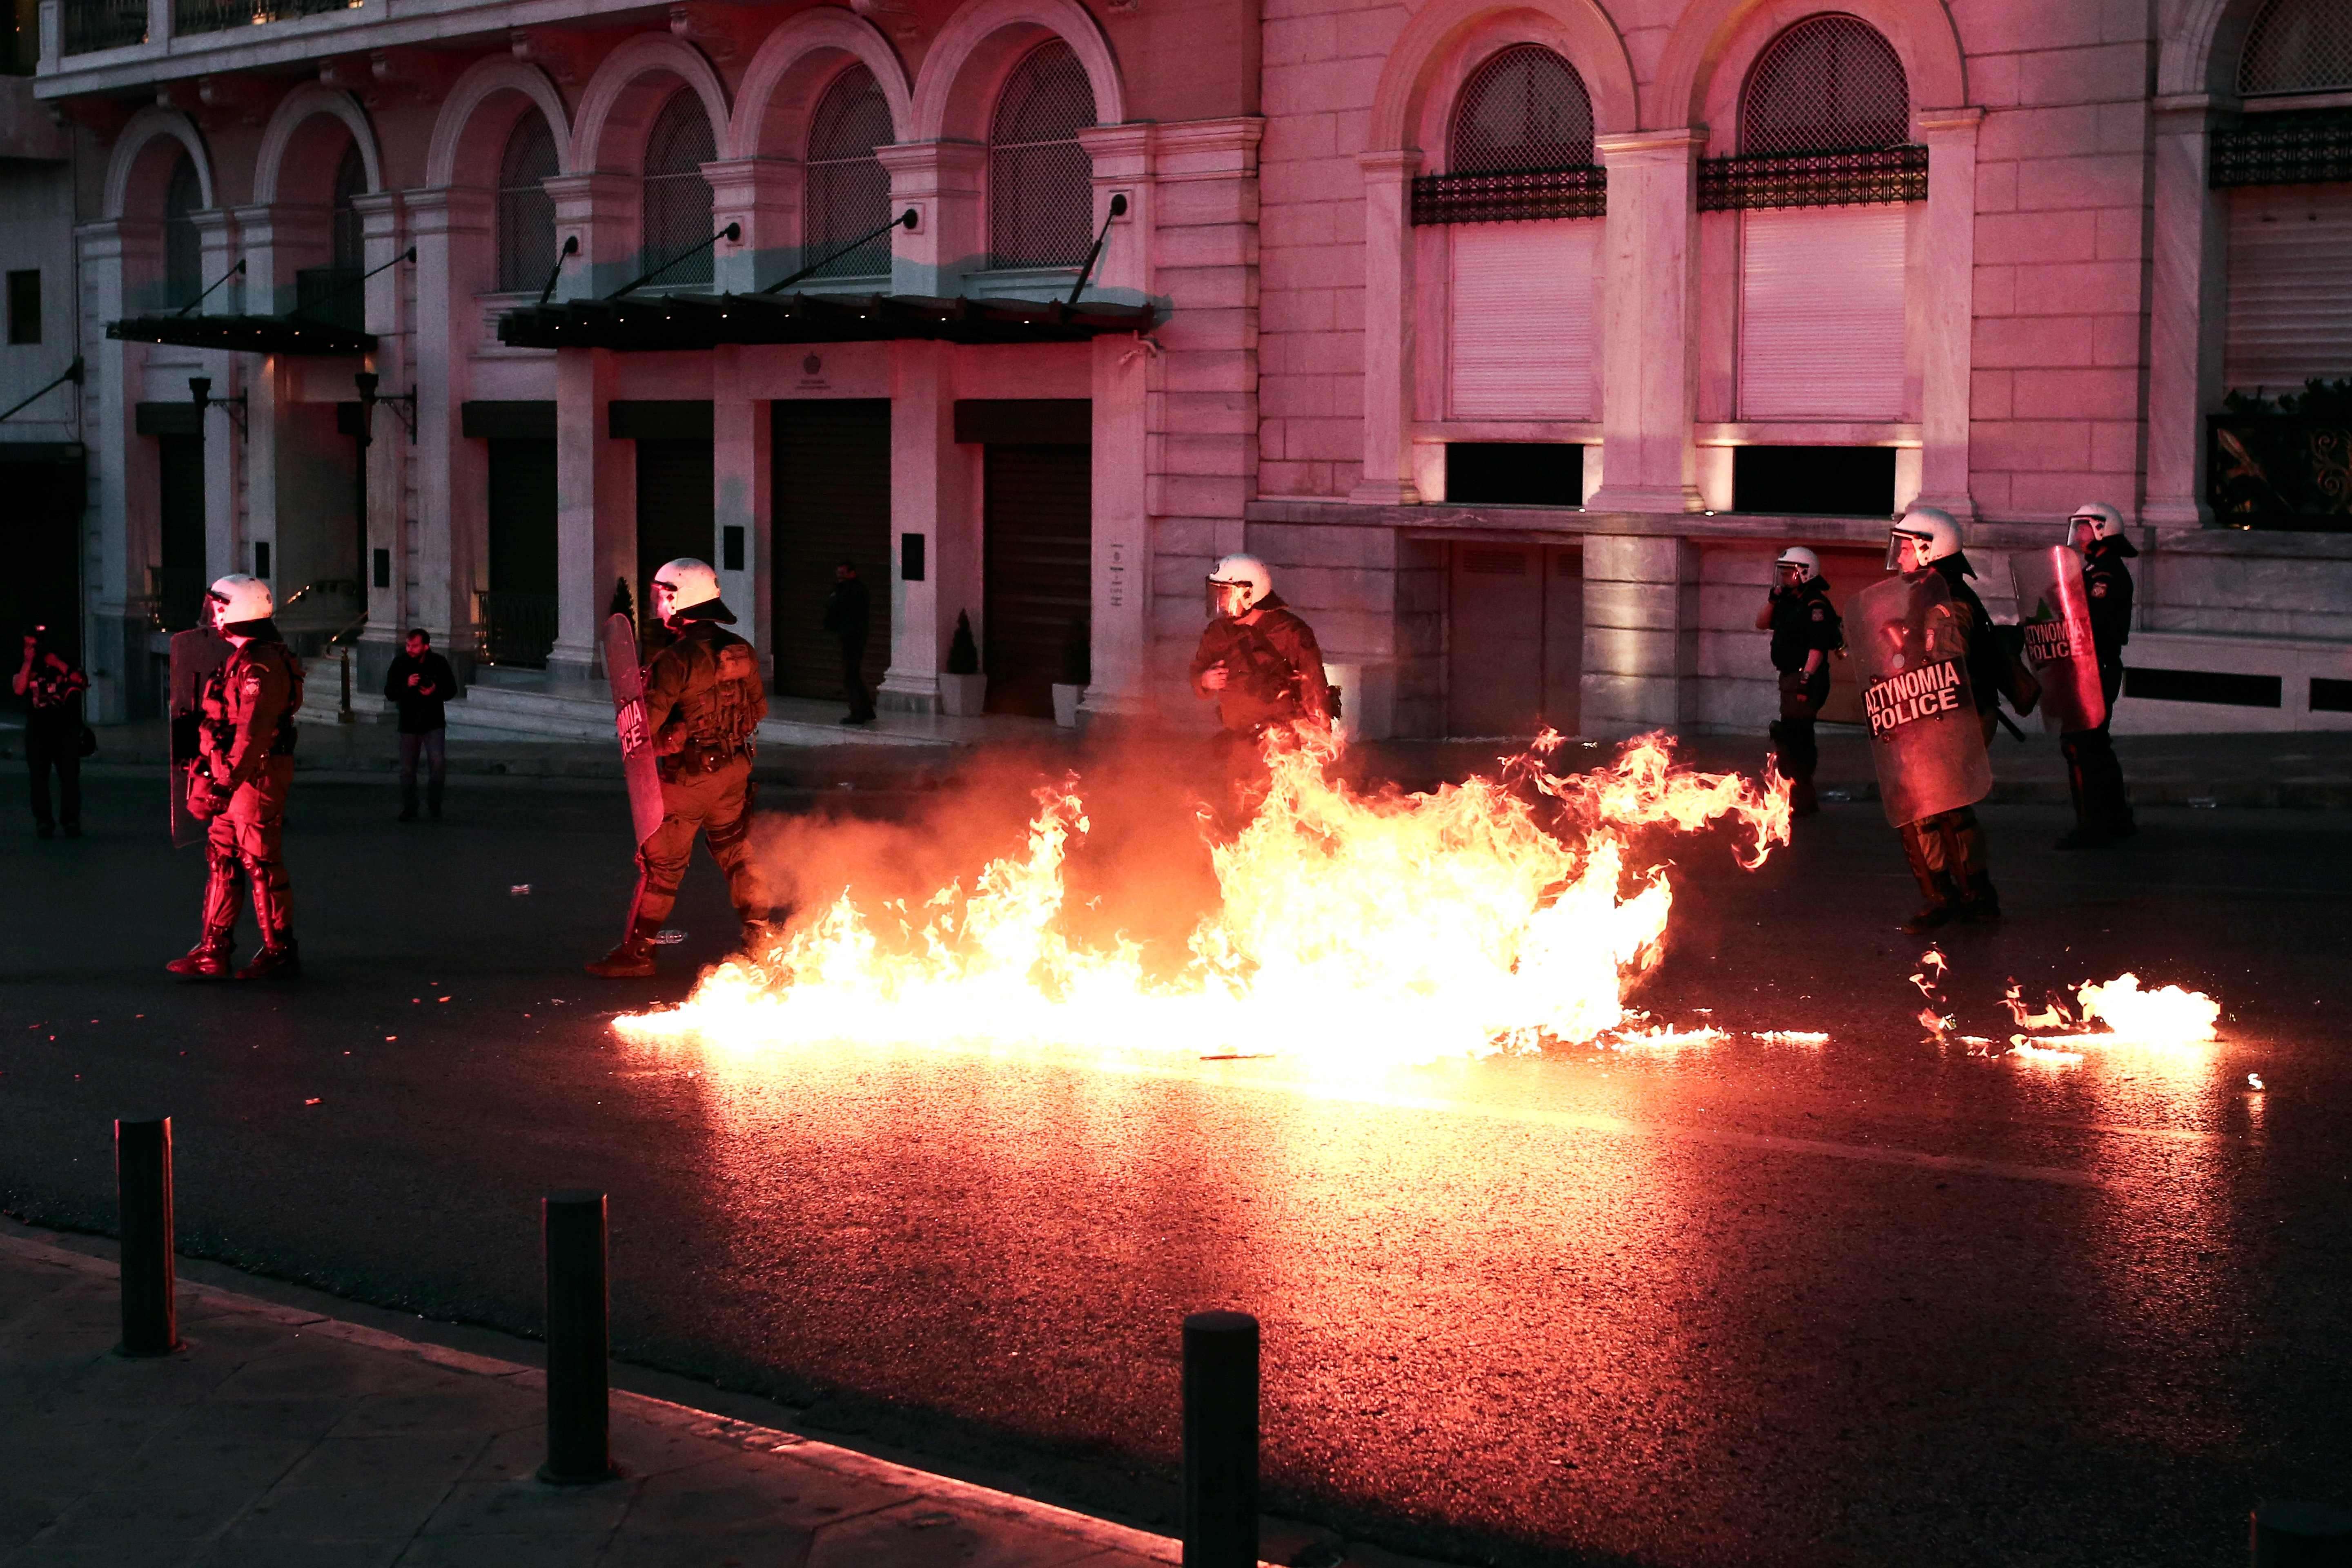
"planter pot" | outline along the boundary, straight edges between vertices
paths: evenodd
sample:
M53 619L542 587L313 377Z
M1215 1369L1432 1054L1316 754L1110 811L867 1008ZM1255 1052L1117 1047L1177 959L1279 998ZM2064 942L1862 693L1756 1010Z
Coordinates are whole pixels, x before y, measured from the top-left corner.
M987 679L984 674L964 675L943 673L939 678L941 710L946 715L955 717L979 717L983 710Z
M1078 726L1078 704L1085 689L1082 685L1055 683L1052 687L1052 699L1055 723L1059 728L1075 729Z

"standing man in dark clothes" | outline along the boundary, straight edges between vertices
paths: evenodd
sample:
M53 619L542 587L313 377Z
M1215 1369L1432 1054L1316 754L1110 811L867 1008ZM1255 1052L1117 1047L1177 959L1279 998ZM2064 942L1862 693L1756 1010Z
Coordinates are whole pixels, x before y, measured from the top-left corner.
M1203 632L1188 672L1197 697L1216 701L1221 725L1213 743L1228 779L1230 800L1223 811L1227 826L1236 829L1254 814L1270 784L1261 746L1270 731L1330 730L1334 702L1313 628L1274 593L1270 569L1255 556L1237 553L1223 557L1207 578L1211 620Z
M1814 723L1831 688L1830 654L1843 646L1840 618L1821 576L1818 556L1808 548L1790 546L1774 563L1778 581L1757 616L1757 628L1770 631L1770 658L1779 675L1780 717L1769 730L1780 751L1779 768L1791 782L1791 811L1797 816L1809 816L1820 811L1813 784L1819 757Z
M427 765L426 805L432 818L440 819L446 770L445 703L456 694L456 679L451 665L431 647L427 631L413 627L406 635L404 652L394 658L387 674L383 695L397 707L402 802L398 821L412 822L417 818L417 774L420 753Z
M67 838L80 837L79 767L82 728L81 695L88 686L87 676L47 643L47 627L38 626L24 638L24 660L12 679L12 691L28 700L25 751L30 769L31 804L39 837L53 837L60 819ZM53 817L49 779L52 768L58 777L58 811Z
M2138 553L2125 533L2121 514L2112 505L2094 501L2077 509L2069 521L2068 544L2084 555L2084 589L2106 717L2095 730L2062 732L2061 740L2077 824L2055 842L2060 850L2104 847L2132 837L2137 829L2110 734L2114 708L2123 683L2122 654L2129 634L2135 584L2125 561Z
M871 697L865 688L862 667L868 634L869 606L868 593L852 563L845 560L837 564L835 585L828 599L823 620L824 629L836 637L841 650L845 692L850 710L839 722L854 725L871 722L876 715Z

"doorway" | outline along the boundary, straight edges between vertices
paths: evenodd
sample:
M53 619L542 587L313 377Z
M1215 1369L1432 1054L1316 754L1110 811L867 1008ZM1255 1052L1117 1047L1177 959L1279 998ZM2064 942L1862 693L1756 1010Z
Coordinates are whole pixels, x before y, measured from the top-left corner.
M1065 648L1088 636L1091 598L1091 448L1085 445L984 445L984 670L988 676L985 710L1051 718L1053 685L1063 679Z
M635 600L641 640L646 652L667 637L656 635L650 615L652 580L664 563L680 557L711 560L715 526L713 446L708 437L637 437L635 441L635 485L637 528Z
M850 561L868 591L868 634L860 673L870 694L887 671L892 642L890 405L887 399L855 400L778 400L772 405L772 637L775 689L782 694L820 700L844 700L839 642L823 625L839 562Z
M1528 737L1549 726L1568 736L1577 733L1580 714L1582 577L1580 546L1458 542L1449 547L1447 734L1459 737Z
M557 605L557 443L551 438L502 437L488 439L488 586L478 618L482 627L482 652L487 663L543 668L555 637Z
M163 629L173 632L196 626L208 581L205 573L205 470L204 440L200 435L163 435L158 437L159 526L158 612Z

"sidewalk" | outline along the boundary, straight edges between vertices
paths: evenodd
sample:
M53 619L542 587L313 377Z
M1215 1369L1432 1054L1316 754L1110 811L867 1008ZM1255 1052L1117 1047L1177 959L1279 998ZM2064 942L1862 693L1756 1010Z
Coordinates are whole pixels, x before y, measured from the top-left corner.
M181 1279L180 1330L188 1348L167 1360L130 1361L110 1353L121 1326L114 1264L19 1226L0 1228L0 1568L317 1565L320 1568L530 1568L538 1563L625 1568L849 1568L1141 1567L1181 1561L1177 1542L763 1426L625 1392L613 1394L612 1449L624 1476L601 1486L556 1489L533 1479L545 1447L541 1372Z

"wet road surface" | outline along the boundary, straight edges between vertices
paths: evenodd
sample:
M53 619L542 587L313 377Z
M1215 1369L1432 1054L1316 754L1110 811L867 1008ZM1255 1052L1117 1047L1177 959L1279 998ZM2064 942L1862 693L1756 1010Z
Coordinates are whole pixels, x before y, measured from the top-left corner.
M424 1314L528 1329L538 1321L536 1194L585 1182L611 1191L615 1353L777 1395L838 1430L1030 1474L1045 1493L1163 1526L1176 1440L1177 1320L1199 1306L1242 1306L1265 1326L1265 1468L1273 1501L1433 1554L1599 1563L2207 1563L2235 1559L2257 1497L2347 1499L2347 1074L2340 1025L2352 819L2299 812L2150 812L2139 843L2105 858L2049 856L2057 814L2021 806L1986 813L2010 921L1943 941L1955 1032L2008 1040L2000 997L2121 973L2212 992L2226 1006L2220 1045L2180 1051L2097 1050L2077 1064L1986 1058L1923 1039L1898 850L1873 805L1834 807L1756 875L1735 871L1721 843L1675 845L1677 912L1668 958L1638 998L1666 1024L1727 1030L1718 1042L1351 1074L1286 1059L1202 1063L824 1044L782 1052L627 1044L605 1027L614 1009L682 996L693 961L719 956L730 920L707 860L690 877L670 979L598 988L575 968L611 940L629 879L614 793L480 786L439 826L394 827L386 789L306 782L288 843L310 974L297 990L177 986L157 966L188 941L202 864L155 842L148 779L95 784L89 840L41 843L16 818L0 840L16 923L0 960L0 1203L37 1223L111 1228L110 1117L155 1109L175 1116L183 1248ZM1771 1030L1827 1031L1822 1045L1755 1038Z

